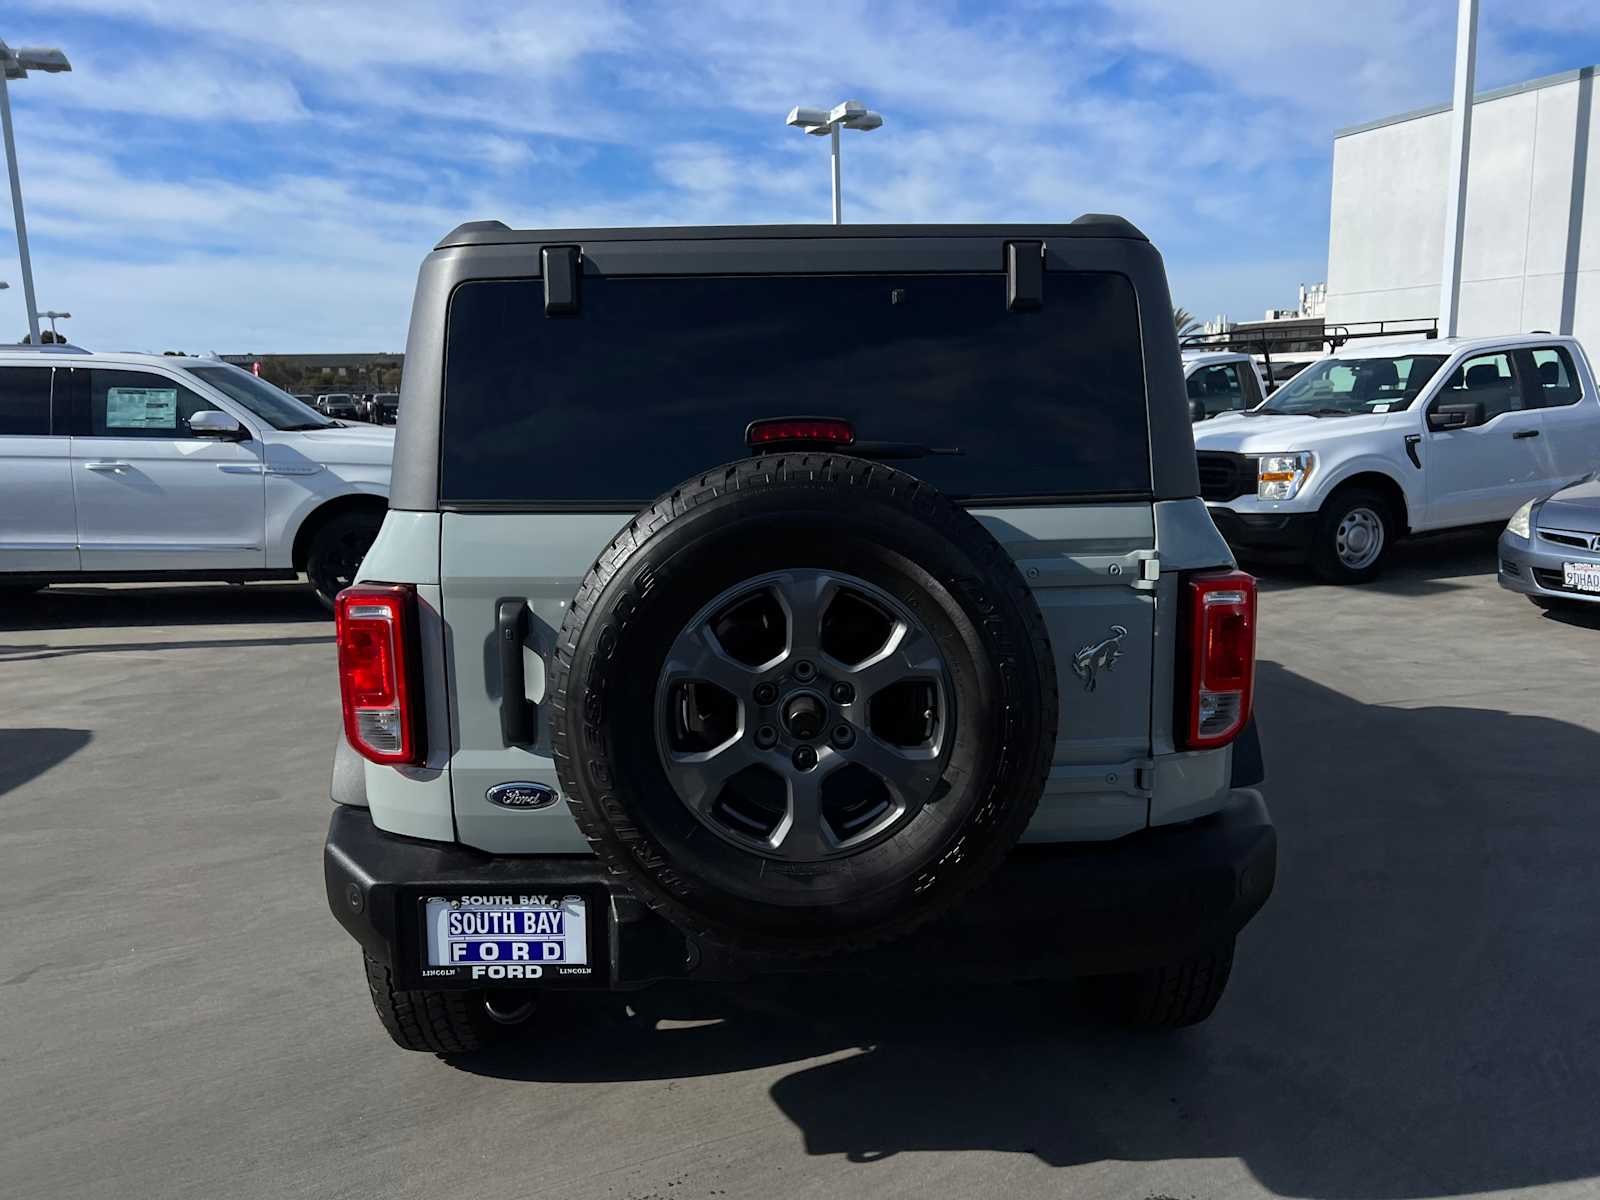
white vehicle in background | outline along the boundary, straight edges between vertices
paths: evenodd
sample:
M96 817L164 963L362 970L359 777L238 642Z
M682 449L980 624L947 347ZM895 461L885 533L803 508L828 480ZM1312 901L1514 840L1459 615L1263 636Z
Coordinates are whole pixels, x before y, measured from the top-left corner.
M1199 422L1227 413L1239 412L1259 404L1269 390L1258 363L1248 354L1227 350L1186 350L1181 354L1192 421Z
M1409 534L1505 521L1526 501L1550 494L1600 467L1600 402L1589 362L1576 339L1545 334L1495 338L1429 339L1351 345L1306 367L1256 409L1210 421L1194 431L1203 497L1219 530L1242 556L1306 559L1317 573L1333 583L1362 582L1377 576L1394 541Z
M339 424L247 371L215 359L139 354L94 354L72 346L0 347L0 590L29 589L52 583L135 580L251 580L307 576L325 603L352 580L387 511L394 429Z

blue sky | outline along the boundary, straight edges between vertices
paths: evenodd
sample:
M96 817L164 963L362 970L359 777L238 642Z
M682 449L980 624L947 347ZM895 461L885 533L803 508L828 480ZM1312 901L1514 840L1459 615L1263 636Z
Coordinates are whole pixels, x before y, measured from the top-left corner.
M857 97L886 115L882 131L844 135L846 218L854 221L1063 221L1086 211L1120 212L1145 228L1165 254L1176 300L1199 314L1247 318L1294 301L1296 284L1325 277L1331 134L1348 125L1449 99L1455 0L1089 0L845 5L829 21L805 19L800 6L715 0L631 5L594 0L541 3L249 3L244 0L12 0L0 31L9 45L60 45L75 64L72 75L31 77L11 87L40 305L75 313L62 330L89 347L245 351L401 349L416 268L430 244L460 220L495 217L520 226L819 221L828 217L826 145L782 126L788 107ZM1483 0L1478 84L1485 89L1600 61L1600 4L1593 0ZM0 339L18 337L26 326L8 209L0 255Z

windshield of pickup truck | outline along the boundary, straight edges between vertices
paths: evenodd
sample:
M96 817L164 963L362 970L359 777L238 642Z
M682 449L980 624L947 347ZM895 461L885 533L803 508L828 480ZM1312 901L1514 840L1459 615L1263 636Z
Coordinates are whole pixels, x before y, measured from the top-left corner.
M184 366L186 372L216 388L231 399L245 406L255 415L276 429L285 431L330 428L336 424L289 394L243 369L226 362L199 366Z
M1445 355L1406 355L1363 358L1325 358L1306 367L1252 412L1264 415L1308 415L1322 417L1401 411L1407 408L1445 360Z

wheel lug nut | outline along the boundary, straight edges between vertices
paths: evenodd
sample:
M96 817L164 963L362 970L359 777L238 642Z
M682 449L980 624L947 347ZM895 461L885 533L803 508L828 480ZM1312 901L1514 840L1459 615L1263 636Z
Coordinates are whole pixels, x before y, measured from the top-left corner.
M754 698L759 705L770 705L777 699L777 687L768 681L757 685L754 691Z
M761 749L770 749L776 744L778 737L776 730L772 726L762 725L755 731L754 740L757 747Z
M831 739L833 744L841 748L850 747L855 739L854 730L848 725L839 725L833 730Z
M816 750L810 746L800 746L794 751L793 758L794 767L805 772L816 766L818 759Z
M849 682L839 681L832 686L831 693L832 699L838 704L848 704L853 701L855 694L854 688Z
M816 669L812 663L806 660L800 660L793 665L793 674L796 679L805 682L815 677Z

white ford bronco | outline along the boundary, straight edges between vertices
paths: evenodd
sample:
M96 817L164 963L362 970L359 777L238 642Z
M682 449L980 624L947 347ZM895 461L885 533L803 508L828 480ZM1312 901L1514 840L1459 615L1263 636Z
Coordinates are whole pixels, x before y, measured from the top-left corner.
M423 263L413 310L389 514L336 611L344 728L337 744L324 872L330 909L360 945L376 1013L402 1048L464 1052L527 1024L543 992L802 971L968 974L1049 980L1079 977L1129 1022L1172 1027L1205 1019L1226 986L1237 933L1269 896L1277 857L1253 719L1255 596L1200 501L1189 414L1161 257L1137 229L1113 216L1046 226L775 227L528 231L475 222L451 232Z

